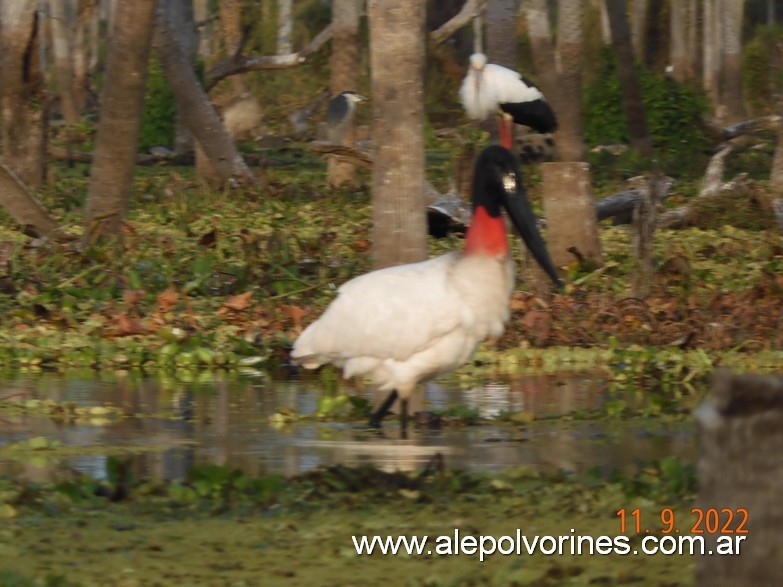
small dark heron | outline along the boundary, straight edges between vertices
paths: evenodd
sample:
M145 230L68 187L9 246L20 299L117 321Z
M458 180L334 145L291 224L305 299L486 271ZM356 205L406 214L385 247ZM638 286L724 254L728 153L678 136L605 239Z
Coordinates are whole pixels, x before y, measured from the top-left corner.
M355 115L356 104L367 99L353 91L345 91L331 98L328 104L326 117L327 123L327 137L329 141L334 144L339 144L345 135Z

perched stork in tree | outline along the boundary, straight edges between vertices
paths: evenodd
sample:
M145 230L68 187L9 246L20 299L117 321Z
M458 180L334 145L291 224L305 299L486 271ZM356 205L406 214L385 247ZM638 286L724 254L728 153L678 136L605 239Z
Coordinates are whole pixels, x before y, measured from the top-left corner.
M497 114L501 145L512 150L512 136L513 123L525 125L540 133L551 133L557 128L555 115L539 89L531 82L519 73L505 67L488 63L485 54L476 53L470 56L470 67L460 89L460 99L469 117L473 119L484 120L492 114Z
M367 375L389 395L369 421L377 428L397 398L401 400L401 425L404 430L407 424L407 401L419 383L457 368L470 358L478 344L490 335L500 335L509 316L509 300L514 287L514 270L502 209L506 211L534 257L555 283L559 283L559 277L536 225L536 219L529 205L518 164L513 154L505 148L495 145L485 149L477 158L472 188L473 217L467 233L464 251L450 253L421 262L385 268L355 278L341 286L337 297L320 317L306 328L295 342L291 355L293 360L307 368L316 368L328 362L342 368L345 377Z

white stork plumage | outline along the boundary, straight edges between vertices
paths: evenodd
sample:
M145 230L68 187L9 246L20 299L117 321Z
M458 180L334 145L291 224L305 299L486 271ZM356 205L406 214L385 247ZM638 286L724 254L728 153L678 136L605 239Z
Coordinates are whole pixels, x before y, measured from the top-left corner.
M477 158L472 189L473 215L463 252L453 252L421 262L385 268L354 278L339 288L338 296L318 319L307 327L296 340L291 355L293 361L307 368L316 368L328 362L342 368L345 377L369 375L382 391L389 391L387 399L373 415L370 424L376 427L398 397L402 401L401 423L404 430L407 423L407 400L420 382L455 369L470 358L478 344L490 335L500 335L509 316L509 301L514 285L514 270L501 209L505 209L536 260L557 284L559 279L536 225L536 219L527 200L518 165L512 153L500 146L489 146Z
M470 56L470 66L459 92L461 101L468 116L473 119L483 120L497 113L501 144L511 150L513 123L525 125L540 133L553 132L557 127L555 115L539 89L518 72L496 64L489 64L485 55L481 53L476 53Z

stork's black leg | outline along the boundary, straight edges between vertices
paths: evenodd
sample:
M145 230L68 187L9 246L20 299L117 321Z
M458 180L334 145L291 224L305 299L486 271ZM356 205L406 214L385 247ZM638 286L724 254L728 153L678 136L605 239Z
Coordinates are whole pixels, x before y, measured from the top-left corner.
M382 419L388 414L393 404L398 399L398 394L396 390L393 390L384 401L381 405L372 415L369 422L369 426L375 428L380 428Z

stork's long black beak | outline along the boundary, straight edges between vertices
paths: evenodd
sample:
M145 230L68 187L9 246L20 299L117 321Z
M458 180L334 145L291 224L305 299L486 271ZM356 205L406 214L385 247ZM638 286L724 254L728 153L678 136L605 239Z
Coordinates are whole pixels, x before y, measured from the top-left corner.
M537 227L537 221L527 198L526 191L521 182L516 182L516 189L506 189L504 204L513 223L531 253L537 262L553 281L556 286L560 287L562 282L551 260L545 243Z

